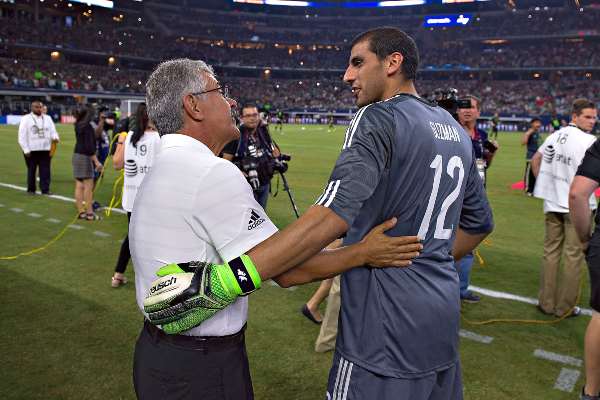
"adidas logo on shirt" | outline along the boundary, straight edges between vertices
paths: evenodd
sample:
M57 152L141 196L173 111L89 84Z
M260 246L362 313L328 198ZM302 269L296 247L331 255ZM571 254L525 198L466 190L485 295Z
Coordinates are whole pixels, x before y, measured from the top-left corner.
M250 219L248 223L248 230L251 230L257 227L264 222L265 222L265 219L260 216L256 210L252 209L251 212Z

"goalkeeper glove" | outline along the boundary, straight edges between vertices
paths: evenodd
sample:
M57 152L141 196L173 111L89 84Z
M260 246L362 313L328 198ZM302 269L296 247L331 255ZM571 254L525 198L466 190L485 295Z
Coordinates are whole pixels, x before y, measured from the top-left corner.
M260 276L250 258L246 254L221 265L199 262L194 262L178 264L170 264L162 267L157 273L160 278L153 282L144 302L144 309L151 323L162 326L163 331L169 334L176 334L195 327L232 303L241 295L247 295L260 287L261 281Z

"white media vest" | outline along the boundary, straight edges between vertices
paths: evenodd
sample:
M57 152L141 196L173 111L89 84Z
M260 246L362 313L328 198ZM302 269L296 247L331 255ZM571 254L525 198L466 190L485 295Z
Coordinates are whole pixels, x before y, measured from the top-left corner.
M542 157L539 174L537 178L534 193L535 197L544 199L544 213L552 212L569 213L569 189L578 168L588 148L593 144L596 139L593 135L584 132L572 124L555 132L549 136L538 150ZM596 209L596 201L593 194L589 202L591 210Z

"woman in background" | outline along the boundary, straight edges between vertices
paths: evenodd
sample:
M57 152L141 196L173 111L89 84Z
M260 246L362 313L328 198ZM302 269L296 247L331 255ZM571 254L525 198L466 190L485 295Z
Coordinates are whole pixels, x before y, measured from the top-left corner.
M135 117L135 127L133 131L119 136L115 153L113 157L113 165L117 170L124 169L124 174L122 206L127 213L129 223L137 191L145 176L151 169L155 156L160 146L160 137L153 124L149 119L145 102L141 103L137 109ZM130 257L128 233L122 243L114 274L110 285L115 288L127 283L127 279L124 275Z
M100 219L93 211L92 207L93 189L93 180L95 171L101 171L103 167L96 156L96 142L94 130L91 123L94 114L94 110L91 105L86 104L78 107L74 115L76 120L75 125L76 142L72 159L73 172L75 180L75 195L76 205L79 212L79 219L83 219L91 221Z

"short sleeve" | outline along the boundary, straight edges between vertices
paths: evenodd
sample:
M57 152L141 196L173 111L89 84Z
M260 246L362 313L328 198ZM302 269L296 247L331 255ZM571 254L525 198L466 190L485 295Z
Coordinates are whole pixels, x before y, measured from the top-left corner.
M474 234L487 233L493 231L493 218L491 209L489 205L483 183L474 161L470 168L466 186L464 198L460 218L460 228L468 233Z
M545 140L542 144L536 151L542 154L543 154L545 149L547 148L550 143L553 143L555 135L554 133L553 133L545 139Z
M578 175L586 177L600 183L600 142L596 141L586 152L581 164L579 166L576 175Z
M252 190L240 171L231 163L221 159L208 172L194 198L194 208L193 219L200 224L223 260L228 261L246 252L277 232L277 228L271 221L262 208L254 199Z
M376 103L362 108L357 112L346 132L343 148L337 160L329 181L322 194L317 200L315 204L330 208L350 226L358 214L364 202L369 199L377 187L386 168L389 164L392 150L392 139L395 127L393 114L381 104Z

